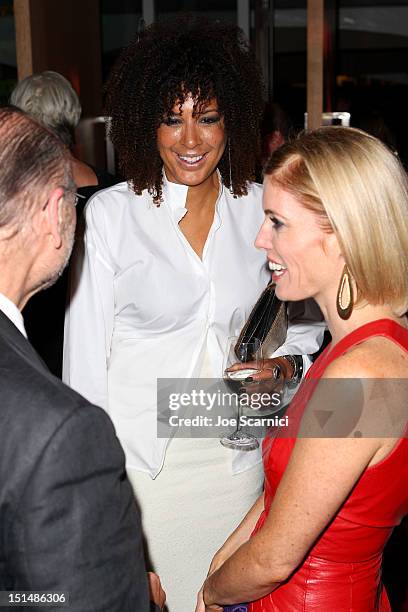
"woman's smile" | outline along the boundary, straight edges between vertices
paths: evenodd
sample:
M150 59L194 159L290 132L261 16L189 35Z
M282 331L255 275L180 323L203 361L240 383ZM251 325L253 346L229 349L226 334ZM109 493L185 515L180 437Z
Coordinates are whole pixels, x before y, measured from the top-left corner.
M205 161L207 154L208 153L189 155L182 155L176 152L175 154L182 165L187 167L196 168L200 165L201 162Z
M223 117L219 114L217 101L213 99L196 109L197 101L189 94L180 107L179 101L175 104L170 113L164 118L157 131L157 146L168 180L172 182L189 186L200 185L212 177L224 152L226 141L226 136Z
M280 279L286 272L288 270L283 265L270 260L268 264L269 268L272 272L272 279L276 284Z

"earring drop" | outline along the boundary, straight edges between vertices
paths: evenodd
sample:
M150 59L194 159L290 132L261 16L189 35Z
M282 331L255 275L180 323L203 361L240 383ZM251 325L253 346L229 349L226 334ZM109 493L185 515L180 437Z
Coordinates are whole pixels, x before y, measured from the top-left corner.
M337 294L336 303L337 311L340 317L344 320L349 319L352 313L354 304L354 299L352 283L351 279L351 275L348 269L347 265L345 265L343 271L340 282Z
M229 190L232 195L233 195L232 176L231 159L231 155L230 138L228 138L228 151L229 171Z

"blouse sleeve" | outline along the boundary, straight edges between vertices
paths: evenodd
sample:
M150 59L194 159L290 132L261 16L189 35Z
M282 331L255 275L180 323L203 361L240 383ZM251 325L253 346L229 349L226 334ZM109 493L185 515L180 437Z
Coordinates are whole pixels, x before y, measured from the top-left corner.
M63 380L91 402L107 410L107 367L110 351L114 320L114 267L109 261L109 253L105 238L103 210L103 206L98 206L98 197L94 197L86 209L86 227L83 240L78 241L71 263L69 299L65 319L63 362Z
M288 325L287 336L284 344L279 347L271 357L276 357L287 354L298 354L304 356L304 374L312 362L308 356L317 352L322 344L326 325L320 310L314 301L310 299L301 302L289 303L288 310L288 317L289 321Z

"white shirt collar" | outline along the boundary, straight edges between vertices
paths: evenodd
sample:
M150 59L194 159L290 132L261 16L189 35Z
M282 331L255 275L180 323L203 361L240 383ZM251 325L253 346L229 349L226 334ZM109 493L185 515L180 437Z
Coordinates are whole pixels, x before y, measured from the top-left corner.
M163 193L166 204L170 208L177 223L182 219L187 212L185 205L187 199L188 186L169 181L163 167ZM219 193L218 195L216 209L218 208L218 203L223 192L224 187L219 170L216 170L219 181ZM181 205L181 203L185 204Z
M166 204L172 212L177 223L183 218L187 211L185 206L188 190L188 186L172 182L169 181L163 168L163 193Z
M23 336L27 338L26 330L25 330L23 317L21 313L15 304L8 298L4 294L0 293L0 309L11 321L18 329L23 335Z

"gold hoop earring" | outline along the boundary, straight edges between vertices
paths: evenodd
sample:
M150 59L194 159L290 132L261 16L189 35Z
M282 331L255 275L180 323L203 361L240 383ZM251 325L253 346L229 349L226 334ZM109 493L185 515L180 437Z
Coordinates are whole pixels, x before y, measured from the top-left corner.
M336 300L336 304L338 315L344 320L349 319L352 313L354 304L354 299L352 283L351 279L351 275L346 264L343 269L343 272L341 277Z

